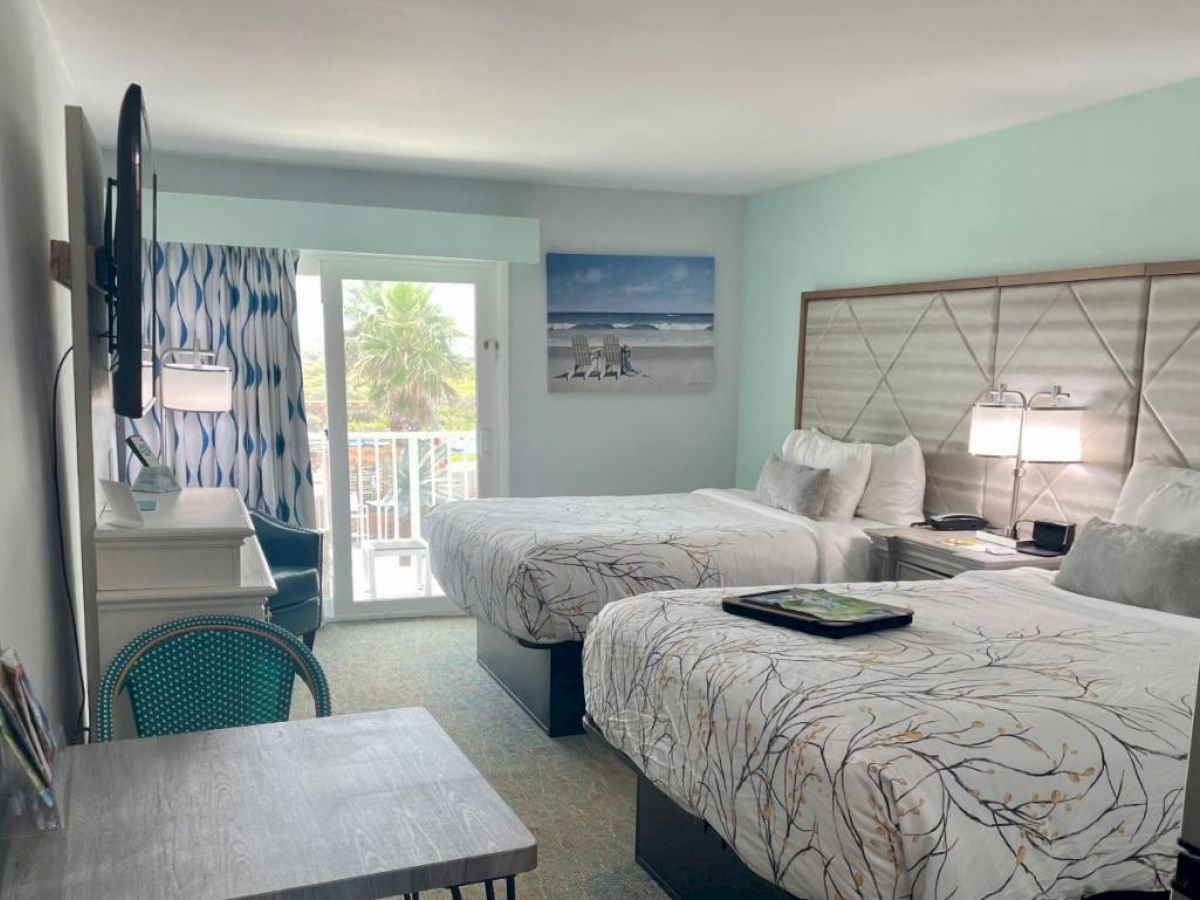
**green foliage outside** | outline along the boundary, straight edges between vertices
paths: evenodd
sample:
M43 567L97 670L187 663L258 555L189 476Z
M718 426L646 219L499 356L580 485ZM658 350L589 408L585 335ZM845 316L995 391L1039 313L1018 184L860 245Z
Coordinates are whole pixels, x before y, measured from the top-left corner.
M350 431L400 431L473 430L475 426L475 360L456 352L455 341L463 336L452 319L431 300L432 286L405 282L366 282L345 296L347 404ZM304 386L310 427L315 430L326 428L326 381L323 355L307 354L303 361Z

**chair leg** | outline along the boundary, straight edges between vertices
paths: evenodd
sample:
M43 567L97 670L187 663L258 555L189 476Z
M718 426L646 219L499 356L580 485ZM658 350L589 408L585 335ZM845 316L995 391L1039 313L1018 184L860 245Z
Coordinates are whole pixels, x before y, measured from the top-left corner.
M313 629L303 635L302 639L303 641L310 651L314 648L316 629Z

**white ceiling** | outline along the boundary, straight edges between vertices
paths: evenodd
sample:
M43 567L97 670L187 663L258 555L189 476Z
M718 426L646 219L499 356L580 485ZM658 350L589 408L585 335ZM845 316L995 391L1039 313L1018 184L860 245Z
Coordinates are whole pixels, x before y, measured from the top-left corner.
M121 93L131 80L144 84L156 148L190 153L558 183L745 193L1035 119L1200 74L1200 3L1191 0L496 0L42 0L85 108L103 142L111 143Z

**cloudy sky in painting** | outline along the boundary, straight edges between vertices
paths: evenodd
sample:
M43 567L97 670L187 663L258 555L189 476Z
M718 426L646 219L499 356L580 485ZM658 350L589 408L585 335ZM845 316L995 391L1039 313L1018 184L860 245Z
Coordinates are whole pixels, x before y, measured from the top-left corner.
M549 253L546 258L548 311L552 313L573 312L613 312L671 314L712 314L714 310L714 257L631 256Z

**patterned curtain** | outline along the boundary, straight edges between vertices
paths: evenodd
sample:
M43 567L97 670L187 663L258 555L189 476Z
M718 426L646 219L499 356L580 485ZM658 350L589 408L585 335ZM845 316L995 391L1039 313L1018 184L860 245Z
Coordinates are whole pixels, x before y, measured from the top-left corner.
M139 420L129 422L131 432L142 434L184 486L238 488L249 508L300 526L315 527L314 495L297 328L296 269L299 253L290 250L162 243L153 261L158 293L157 325L159 351L178 347L216 352L216 363L233 369L233 408L227 413L182 412L155 407ZM132 484L140 466L134 461L128 474Z

